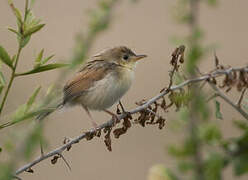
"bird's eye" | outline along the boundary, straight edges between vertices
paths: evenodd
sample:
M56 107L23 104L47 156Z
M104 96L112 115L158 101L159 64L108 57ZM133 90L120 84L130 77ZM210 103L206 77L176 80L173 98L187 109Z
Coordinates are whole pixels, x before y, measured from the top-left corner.
M128 55L124 55L123 58L124 60L128 60L129 56Z

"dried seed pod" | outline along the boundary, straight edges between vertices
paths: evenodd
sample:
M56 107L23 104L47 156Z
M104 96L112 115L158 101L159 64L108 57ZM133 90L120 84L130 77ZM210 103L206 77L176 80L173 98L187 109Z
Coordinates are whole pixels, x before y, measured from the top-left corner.
M66 137L65 137L63 141L63 144L66 144L70 142L70 139ZM72 146L71 145L67 147L66 150L69 151L70 150Z
M52 165L53 164L56 164L58 159L61 157L57 155L56 155L52 157L54 158L51 160Z
M33 169L29 168L25 171L29 173L34 173Z
M112 130L112 128L106 128L108 129L105 128L107 132L106 136L105 134L105 138L104 142L106 146L109 151L112 151L111 143L111 139L110 135Z
M96 136L96 132L95 131L93 132L86 132L86 140L88 141L92 139Z

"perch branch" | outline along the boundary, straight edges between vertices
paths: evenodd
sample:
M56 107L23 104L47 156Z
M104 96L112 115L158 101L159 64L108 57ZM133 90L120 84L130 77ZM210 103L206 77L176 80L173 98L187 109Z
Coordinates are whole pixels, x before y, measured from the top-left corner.
M210 83L210 85L216 93L216 95L220 97L221 98L230 105L237 111L247 120L248 120L248 115L244 110L243 111L239 105L237 105L231 101L228 97L224 95L225 94L221 92L214 84L210 82L209 85Z
M142 111L146 109L152 104L172 91L179 89L190 84L208 80L209 78L218 77L222 75L228 74L235 71L243 71L248 72L248 67L244 67L242 68L232 68L217 70L208 74L206 74L196 78L187 80L178 85L175 85L163 90L163 91L158 94L144 103L143 105L137 107L129 112L130 114L134 114ZM74 144L79 143L82 139L86 139L88 134L91 133L95 133L98 131L108 127L112 127L114 123L113 119L110 120L102 124L96 129L92 129L88 131L84 132L80 135L74 138L70 139L70 141L63 145L37 158L31 162L23 166L16 170L16 175L21 174L21 173L26 171L40 162L61 153L72 146ZM232 103L230 103L228 99L227 101L228 103L235 107L235 109L239 111L246 119L248 119L247 114L243 114L245 113L239 108ZM119 120L126 118L128 115L127 113L123 113L117 116ZM220 96L225 97L221 93Z

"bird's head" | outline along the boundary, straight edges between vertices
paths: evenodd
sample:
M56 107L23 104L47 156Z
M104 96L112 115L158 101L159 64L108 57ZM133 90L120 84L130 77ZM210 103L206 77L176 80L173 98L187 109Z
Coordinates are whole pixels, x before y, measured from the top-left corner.
M116 47L105 50L102 52L94 56L94 58L101 60L103 60L113 62L120 65L125 66L125 67L133 69L138 61L148 56L144 55L136 55L133 51L128 48L124 46L118 46L120 47Z

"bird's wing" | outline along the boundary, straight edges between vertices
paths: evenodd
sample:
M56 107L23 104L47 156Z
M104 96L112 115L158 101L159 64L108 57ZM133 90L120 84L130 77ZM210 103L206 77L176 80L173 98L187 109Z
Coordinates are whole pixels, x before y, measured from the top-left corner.
M92 87L95 82L100 80L104 78L107 74L117 66L119 66L117 64L104 61L100 60L95 60L89 62L77 73L68 81L64 87L64 104L69 101L81 95L85 92L91 87Z

